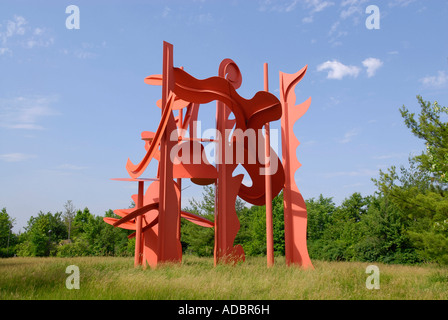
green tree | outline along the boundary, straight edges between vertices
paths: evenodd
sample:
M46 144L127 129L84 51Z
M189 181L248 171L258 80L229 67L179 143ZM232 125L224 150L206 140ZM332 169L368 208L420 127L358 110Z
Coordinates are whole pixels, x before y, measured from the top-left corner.
M350 197L345 199L342 203L330 216L329 222L322 235L320 250L318 257L328 260L349 260L347 261L356 260L356 256L355 247L359 240L365 235L365 230L361 229L362 224L360 222L365 215L369 199L363 197L358 193L354 193Z
M65 210L63 216L65 222L67 226L68 232L68 240L71 240L71 235L72 223L75 217L76 211L74 206L72 202L72 200L67 200L67 201L64 205Z
M88 240L89 238L87 234L87 226L90 224L95 222L95 218L90 212L87 207L82 210L77 210L75 215L71 223L72 237L70 242L64 241L60 241L57 252L57 256L67 257L80 256L87 256L93 254L92 247ZM92 244L93 246L93 239Z
M416 121L415 114L410 112L404 105L400 110L401 114L404 119L406 126L411 129L412 133L419 138L425 141L426 149L423 153L415 158L423 170L433 173L432 174L433 181L444 184L448 183L448 123L442 121L441 116L448 115L448 108L440 106L437 101L433 103L423 100L422 96L417 96L418 103L420 103L421 111Z
M418 258L443 264L448 264L448 207L447 172L448 164L446 156L448 149L448 123L442 121L441 117L442 113L448 114L446 107L440 107L437 102L432 104L424 101L419 95L417 98L421 108L421 111L417 122L414 115L404 105L400 110L402 116L407 127L411 129L412 133L425 141L427 147L425 152L409 159L409 168L401 167L398 173L396 167L389 168L386 173L380 170L379 179L373 179L377 185L381 195L389 199L402 214L407 226L406 234L411 242L411 246L415 247Z
M236 243L240 243L248 256L253 256L266 255L267 250L266 239L266 208L264 204L263 206L254 206L238 211L238 217L241 225L240 230L235 240ZM273 199L272 205L273 229L274 255L284 255L285 251L284 228L283 193L281 193Z
M338 206L335 205L331 198L325 198L321 195L317 200L313 198L306 201L307 205L308 219L308 248L311 259L355 261L382 261L386 253L391 253L385 248L388 242L393 242L392 233L398 231L393 228L388 232L386 225L394 220L387 215L387 219L380 219L380 213L379 208L384 209L382 201L374 196L368 196L364 197L359 193L355 192ZM394 250L394 246L390 245L389 249ZM403 226L398 224L397 229ZM389 263L393 260L389 258Z
M336 207L332 199L333 198L326 198L321 194L317 200L313 198L306 200L307 214L307 237L308 241L312 241L317 240L322 238L325 231L331 221L332 216L336 209Z
M23 256L47 256L56 254L56 247L60 240L67 238L67 229L62 217L62 212L53 213L49 212L45 214L41 210L36 217L31 217L25 228L25 232L22 243L18 246L18 250L17 254Z
M86 231L86 226L94 220L94 216L92 215L87 207L86 207L81 211L82 210L77 210L75 216L73 220L73 234L74 236L83 235Z
M387 197L379 195L370 199L368 210L362 218L360 228L364 234L354 246L354 251L356 260L365 261L378 261L386 263L415 263L420 261L407 231L411 222Z
M5 207L0 212L0 257L6 257L14 255L14 248L17 242L17 237L12 231L15 220L9 216Z
M181 219L181 241L184 252L195 254L199 256L212 256L214 251L214 228L205 228L194 224L184 219ZM214 187L210 186L204 186L202 193L202 200L192 199L189 202L189 206L183 209L185 211L200 215L213 222L214 220L214 202L215 196Z
M284 225L284 211L283 196L283 191L273 199L273 229L274 251L274 255L285 255L285 248Z
M212 256L214 252L214 241L215 234L214 228L205 228L194 224L184 219L181 219L181 241L184 252L195 254L201 256ZM215 199L215 190L213 186L204 186L202 193L202 199L198 200L193 198L189 201L189 205L183 210L200 215L214 223ZM248 235L246 216L247 209L245 206L245 202L239 198L237 198L235 204L235 208L237 216L240 221L240 229L235 239L234 243L243 245L247 239Z
M132 231L114 227L104 222L101 216L90 217L85 211L84 213L88 218L88 222L82 225L84 232L83 237L89 245L91 255L104 256L126 256L131 255L135 252L129 252L128 249L129 249L128 245L130 240L127 237ZM112 210L106 211L104 217L119 217L115 215Z
M265 206L253 206L247 211L246 215L244 215L242 223L246 232L246 238L244 243L242 244L246 254L249 256L253 256L266 255L266 215Z
M387 198L401 214L401 219L406 229L405 233L407 238L409 238L411 247L415 248L416 257L410 260L420 260L436 262L443 264L448 264L448 228L444 227L448 225L448 203L447 192L435 187L431 182L430 175L420 167L416 167L411 159L411 164L410 168L401 167L401 173L397 173L394 167L390 168L387 173L380 171L380 176L378 180L373 179L378 186L381 195Z
M78 210L73 220L73 228L74 234L72 243L61 241L58 250L58 256L84 256L88 255L97 256L130 256L134 254L134 239L129 240L128 236L132 231L120 228L116 228L104 222L102 216L93 216L87 207L83 211ZM107 210L104 216L117 218L118 216L114 214L112 210Z

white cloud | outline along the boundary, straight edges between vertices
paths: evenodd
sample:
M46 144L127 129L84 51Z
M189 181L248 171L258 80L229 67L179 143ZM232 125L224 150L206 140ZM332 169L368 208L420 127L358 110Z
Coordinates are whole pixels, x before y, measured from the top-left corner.
M307 16L309 17L304 17L302 20L303 23L312 23L314 20L313 16Z
M299 0L285 1L276 1L274 5L272 0L266 0L261 3L261 4L258 9L259 11L263 11L280 12L280 13L285 12L289 12L293 11L299 2Z
M348 26L346 21L351 21L355 26L359 24L364 18L365 20L364 13L365 9L367 0L346 0L339 3L339 8L335 10L339 11L339 15L336 20L331 26L329 33L330 38L329 43L335 46L342 45L342 42L337 39L348 35L350 30L353 30L353 26Z
M333 106L340 104L341 101L339 97L330 96L329 99L329 103L332 107Z
M307 14L308 15L303 18L302 19L302 23L312 23L314 20L314 14L320 12L329 7L334 5L334 2L322 0L305 0L301 2L304 4L304 8L309 11L308 12Z
M44 31L43 29L39 28L35 28L33 34L36 35L41 35Z
M377 70L383 65L383 62L380 60L376 58L367 58L362 62L363 66L367 68L367 73L369 78L374 76L375 75Z
M0 55L7 54L7 53L11 54L12 52L9 48L5 47L1 47L0 50Z
M358 66L354 66L346 65L336 60L329 60L317 66L317 71L323 71L328 70L327 78L340 80L347 76L350 76L356 78L359 74L361 70ZM379 68L384 64L380 59L374 58L368 58L361 62L366 69L369 78L374 76Z
M38 122L44 117L55 115L58 114L49 106L55 101L55 97L49 97L41 96L39 97L20 97L8 99L0 99L0 127L15 129L40 130L45 128Z
M411 3L416 1L414 0L392 0L394 1L389 1L389 7L399 6L401 7L405 7L409 5Z
M81 46L76 48L68 49L66 48L58 50L65 55L72 55L78 59L92 59L96 58L100 56L100 51L106 48L107 44L105 40L100 43L96 43L86 42L81 43Z
M210 13L202 13L204 14L200 14L192 16L189 18L189 22L193 24L209 24L213 22L214 20L213 15Z
M336 60L331 60L333 61L327 61L321 64L317 67L317 71L322 71L329 70L328 73L327 78L330 79L335 79L340 80L346 76L350 76L356 78L360 72L360 68L355 66L347 66Z
M360 1L358 0L345 0L341 2L341 6L343 7L347 6L351 6L355 5Z
M438 75L436 76L428 76L421 79L420 80L424 85L437 88L441 87L447 84L448 82L448 75L444 72L446 71L438 71Z
M295 9L296 6L298 2L298 0L295 0L293 1L288 5L285 7L285 12L289 12Z
M37 47L48 47L54 43L54 38L50 36L45 28L33 27L29 26L27 21L24 17L15 15L12 20L7 20L0 25L0 55L7 53L12 54L14 48L19 47L30 49Z
M18 162L27 160L33 158L37 157L34 155L19 153L10 153L8 154L0 154L0 160L7 162Z
M337 40L340 38L348 35L348 32L339 30L338 32L338 29L340 25L340 21L337 21L333 24L332 25L328 34L331 38L329 41L330 45L331 43L333 47L334 46L342 45L342 42Z
M332 35L337 29L340 24L340 22L338 21L333 24L332 25L329 32L329 35Z
M351 6L346 9L341 11L340 17L343 19L347 19L348 18L354 14L359 13L357 14L361 13L361 10L359 6Z
M311 13L320 12L329 7L335 4L334 3L334 2L322 0L305 0L305 2L310 9L311 7Z
M13 20L8 20L2 25L0 25L0 39L2 47L0 49L0 55L7 53L13 53L9 47L9 42L12 37L16 36L20 36L24 35L25 31L25 27L24 27L27 23L26 19L20 16L15 15Z
M361 18L365 13L366 4L367 0L346 0L341 3L342 10L341 10L340 14L340 18L344 20L353 17L353 21L357 24Z
M359 134L359 130L357 129L353 129L345 133L343 138L338 140L339 143L344 144L348 143L352 141L353 137L357 136Z
M30 48L37 47L47 47L53 44L54 42L54 38L48 38L44 39L40 38L30 38L23 43L25 48L32 49Z
M163 11L162 13L162 17L165 18L168 16L171 11L171 8L167 6L165 6Z
M260 2L258 10L264 12L269 12L288 13L294 11L299 4L301 4L305 15L302 19L302 23L312 23L314 20L314 14L322 11L329 7L334 5L334 2L325 0L275 0L277 1L269 0L265 0Z
M15 35L24 35L25 33L25 27L24 27L27 23L26 19L21 16L14 16L13 20L8 20L6 23L6 31L2 34L4 38L3 40L6 41L6 38L9 38Z
M90 59L94 58L98 56L97 54L83 49L78 49L73 53L76 58L81 59Z

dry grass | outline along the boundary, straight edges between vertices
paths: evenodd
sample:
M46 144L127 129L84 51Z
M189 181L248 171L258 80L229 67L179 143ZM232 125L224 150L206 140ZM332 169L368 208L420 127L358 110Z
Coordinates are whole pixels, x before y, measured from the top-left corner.
M99 257L67 258L18 258L0 259L0 299L83 299L87 300L110 299L180 300L184 299L195 300L221 300L225 299L252 300L362 300L366 299L395 300L412 300L419 299L444 300L448 299L448 268L433 265L415 266L387 265L372 262L380 269L380 290L368 290L365 285L367 277L366 268L370 263L313 261L315 270L305 270L295 267L286 267L283 258L276 258L275 267L267 268L265 258L256 258L248 257L245 263L234 266L221 265L213 267L213 259L184 256L182 265L163 265L154 270L150 269L133 268L133 258ZM80 290L68 290L64 284L69 275L64 272L68 265L77 265L80 271Z

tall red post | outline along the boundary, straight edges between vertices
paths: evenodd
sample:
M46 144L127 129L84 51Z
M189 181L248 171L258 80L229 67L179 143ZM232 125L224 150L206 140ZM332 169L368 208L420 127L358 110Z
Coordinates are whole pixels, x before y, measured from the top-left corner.
M267 266L270 267L274 265L274 256L273 227L272 204L272 186L270 166L270 125L268 121L265 125L265 170L266 210L266 234L267 256ZM264 65L264 91L269 92L268 77L268 65L266 62Z
M171 150L177 143L177 141L171 141L170 136L173 131L177 129L173 114L174 113L170 112L166 127L161 140L160 147L160 165L159 169L160 177L159 202L159 217L158 222L159 226L158 245L157 257L159 262L175 261L180 262L182 253L180 241L178 237L178 224L180 211L177 192L173 175L173 159L170 158ZM162 115L167 105L168 99L172 92L174 86L173 63L173 45L164 41L163 50L163 64L162 87Z
M216 183L215 204L215 237L214 260L215 265L219 262L229 262L233 263L244 260L244 251L241 245L234 245L234 240L240 228L240 224L235 209L235 203L243 177L243 175L231 176L237 165L231 158L232 163L226 163L227 159L226 152L230 145L228 133L227 129L231 129L234 122L228 119L231 111L227 105L223 102L218 100L216 107L216 117L217 139L219 142L216 147L218 148L217 165L218 178ZM231 84L236 90L241 84L241 75L239 69L233 61L229 59L224 59L220 65L218 74L220 78L230 79Z
M217 148L217 164L218 178L216 184L215 195L216 199L215 204L215 235L214 264L215 266L226 253L227 235L227 224L226 220L227 216L227 170L228 168L225 162L225 155L227 143L225 134L226 122L226 106L222 101L217 101L216 106L216 125L218 137L217 136L218 143L215 147ZM221 73L218 75L223 78L226 75Z
M142 217L140 214L136 219L136 232L134 266L142 265ZM136 207L138 209L143 207L144 187L144 181L138 181L138 195Z

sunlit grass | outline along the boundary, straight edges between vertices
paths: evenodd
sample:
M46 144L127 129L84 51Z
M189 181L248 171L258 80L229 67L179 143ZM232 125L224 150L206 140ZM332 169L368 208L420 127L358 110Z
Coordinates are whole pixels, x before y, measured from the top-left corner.
M167 264L154 269L133 268L133 258L103 257L56 258L18 258L0 259L0 299L156 299L160 300L181 299L201 300L205 299L272 300L293 300L311 299L315 300L338 299L398 299L402 300L419 299L448 299L448 268L433 265L413 266L391 265L372 263L378 266L380 271L380 290L370 290L366 288L366 268L370 263L351 262L335 262L313 261L314 270L306 270L296 267L287 267L283 257L276 257L275 267L266 268L266 259L262 257L248 257L244 263L233 266L223 265L213 266L213 259L184 255L182 265ZM66 280L69 275L64 272L69 265L77 265L80 271L80 289L66 289Z

